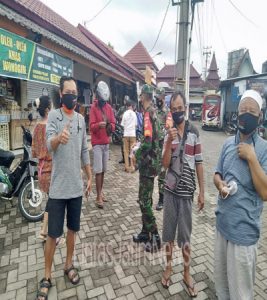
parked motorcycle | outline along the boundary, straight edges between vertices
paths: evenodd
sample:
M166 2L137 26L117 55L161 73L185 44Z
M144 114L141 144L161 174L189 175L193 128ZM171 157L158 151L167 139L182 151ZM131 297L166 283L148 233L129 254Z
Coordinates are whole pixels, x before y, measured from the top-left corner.
M123 128L117 120L115 126L115 130L116 131L112 132L112 140L113 144L117 145L121 145L123 140Z
M38 160L33 158L31 152L32 136L29 130L22 126L23 134L23 145L24 151L22 160L12 172L10 169L11 165L16 156L11 152L0 149L0 200L7 200L11 201L14 197L18 197L19 208L22 215L29 221L37 222L42 219L45 209L47 198L46 194L41 191L38 186L37 169Z

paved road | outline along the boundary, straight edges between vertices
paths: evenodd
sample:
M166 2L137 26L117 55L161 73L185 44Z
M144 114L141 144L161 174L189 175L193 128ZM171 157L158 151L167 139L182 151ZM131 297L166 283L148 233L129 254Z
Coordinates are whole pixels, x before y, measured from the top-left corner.
M163 289L160 283L161 275L164 265L164 251L153 255L145 253L142 246L137 246L132 243L132 234L140 230L140 212L136 202L138 189L138 174L127 174L123 172L123 166L117 163L120 158L120 150L118 146L112 146L109 168L105 183L105 193L109 201L103 211L95 208L95 194L91 195L89 202L84 202L82 213L81 230L78 234L75 261L81 270L80 274L82 279L79 285L75 287L70 284L63 275L64 258L66 257L66 249L64 245L56 250L53 268L53 286L50 292L49 299L159 299L190 299L184 290L182 282L182 263L180 250L176 247L175 254L174 273L171 279L173 283L168 291ZM20 215L18 209L7 204L0 203L0 299L34 299L38 281L44 276L44 260L43 245L37 239L40 228L40 223L27 223ZM197 299L216 299L213 281L213 255L216 191L212 183L213 172L221 146L226 137L223 132L203 132L200 128L204 149L206 193L205 194L206 202L205 211L199 214L194 207L193 222L192 249L192 273L200 292ZM267 299L267 220L265 207L264 213L262 238L259 244L255 299ZM162 212L155 212L159 226L162 229ZM157 195L157 188L155 188L154 199L156 205Z

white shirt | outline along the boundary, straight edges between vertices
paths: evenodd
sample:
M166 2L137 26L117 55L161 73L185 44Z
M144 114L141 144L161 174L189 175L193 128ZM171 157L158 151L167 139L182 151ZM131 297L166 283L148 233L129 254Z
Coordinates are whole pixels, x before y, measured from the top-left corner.
M124 127L124 137L136 137L136 133L137 119L136 113L133 110L129 109L123 114L121 125Z

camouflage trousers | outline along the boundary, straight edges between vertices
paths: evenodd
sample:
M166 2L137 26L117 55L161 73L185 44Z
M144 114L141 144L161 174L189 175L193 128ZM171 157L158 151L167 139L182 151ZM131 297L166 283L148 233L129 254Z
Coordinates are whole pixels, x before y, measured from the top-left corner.
M142 231L150 233L157 233L157 230L156 219L154 215L152 206L153 202L152 198L154 185L154 177L147 177L140 175L139 180L139 197L138 201L140 206L140 208L142 215L142 219L143 227Z
M162 167L159 175L158 176L158 184L159 194L165 195L164 194L164 190L165 180L166 170Z
M158 184L159 194L164 194L164 190L165 180L166 171L163 166L161 166L161 170L158 176ZM162 141L161 140L159 144L161 149L160 152L162 155L163 147L164 142ZM162 161L162 156L161 159Z

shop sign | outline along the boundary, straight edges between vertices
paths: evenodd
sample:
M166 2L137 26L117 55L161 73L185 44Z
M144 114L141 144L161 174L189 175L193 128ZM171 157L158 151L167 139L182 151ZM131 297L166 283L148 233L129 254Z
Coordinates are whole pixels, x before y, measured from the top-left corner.
M55 84L59 84L59 80L61 76L72 76L73 72L73 63L71 60L61 56L50 50L24 38L0 28L0 75L8 77L12 77L21 79L30 80Z

